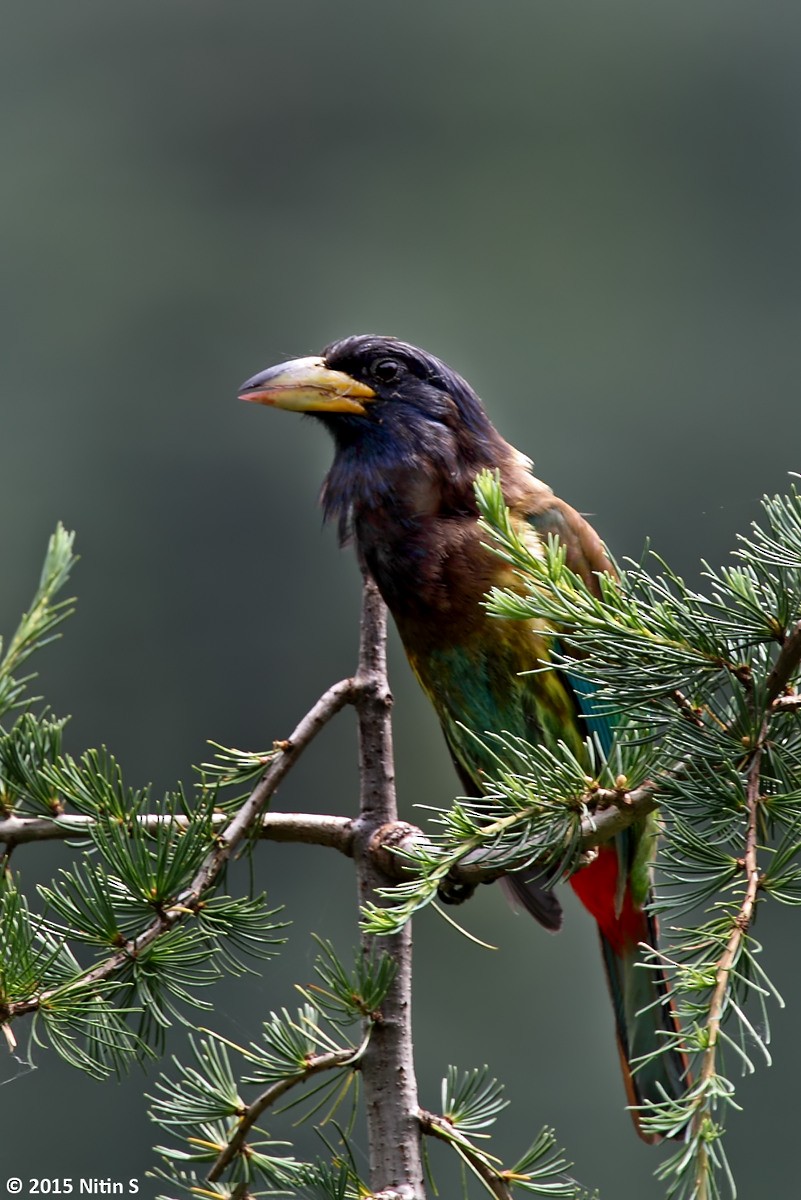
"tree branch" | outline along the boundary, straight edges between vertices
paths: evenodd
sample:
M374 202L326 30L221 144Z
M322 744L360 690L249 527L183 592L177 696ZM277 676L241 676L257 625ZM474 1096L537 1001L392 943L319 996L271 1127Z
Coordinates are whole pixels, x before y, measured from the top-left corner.
M330 687L300 722L288 739L281 743L281 748L248 798L221 834L217 846L208 857L184 897L179 899L178 904L196 904L200 896L214 881L233 852L255 825L263 810L283 779L302 752L325 724L348 703L355 703L359 685L355 679L346 679Z
M73 986L82 988L110 977L181 920L197 911L204 893L210 888L235 850L260 820L263 809L292 765L322 727L348 703L353 703L359 686L355 680L348 679L331 686L303 718L272 761L260 780L233 818L228 821L191 883L169 908L157 914L141 934L79 977ZM10 1003L1 1015L3 1021L35 1011L56 992L69 989L50 989L21 1001Z
M280 1080L270 1086L255 1099L240 1116L236 1131L222 1151L208 1173L207 1180L213 1182L219 1180L224 1170L242 1149L250 1131L263 1112L270 1108L278 1099L293 1087L326 1070L342 1068L356 1061L363 1051L364 1042L360 1048L341 1050L310 1056L307 1066L301 1073Z
M593 810L580 821L580 852L590 850L609 840L637 820L658 807L660 796L659 784L647 781L639 787L630 791L596 788L589 790L575 802ZM425 835L419 828L402 822L395 822L375 831L371 848L385 875L396 881L409 878L412 872L399 851L413 852L415 846ZM464 856L449 869L450 879L470 885L493 882L509 874L515 868L507 859L503 866L492 866L492 850L477 844L464 851ZM502 824L508 829L526 818L526 814L516 813L488 827L488 837L496 836ZM532 862L531 844L520 853L520 867L530 867ZM478 843L481 835L475 835L472 841Z
M261 840L324 846L335 849L346 856L354 857L355 819L335 815L291 812L270 812L260 816L249 834ZM581 851L591 849L610 839L638 818L655 809L659 801L659 786L648 782L629 792L599 789L587 793L583 800L596 808L592 814L584 817L581 824ZM38 841L79 839L88 836L96 819L79 813L57 817L21 816L13 815L0 820L0 843L10 847ZM411 871L397 851L410 850L426 838L424 831L410 823L394 820L377 827L372 834L368 849L380 871L393 882L408 878ZM454 879L468 884L489 883L508 873L508 868L495 868L485 859L471 862L469 858L453 868ZM192 820L184 815L167 816L155 813L136 817L136 823L142 828L155 831L160 825L173 824L186 829ZM218 813L212 817L212 828L224 830L230 821L226 814Z
M459 1136L458 1132L445 1118L421 1109L418 1115L423 1132L447 1143L459 1154L481 1180L490 1194L498 1200L513 1200L513 1194L502 1174L494 1170L474 1147Z
M801 710L801 694L795 693L778 695L772 702L771 707L774 712L783 711L791 712Z
M798 621L786 638L767 681L767 695L769 703L776 700L784 690L801 664L801 621Z
M298 813L268 813L261 816L251 835L260 839L284 843L291 842L324 846L336 849L352 858L353 819L333 815ZM0 844L4 843L11 847L31 842L85 838L96 823L96 818L87 815L75 814L56 818L13 815L0 820ZM185 829L191 825L191 818L180 814L168 816L157 812L136 817L136 823L141 829L154 831L161 826L169 824ZM212 830L223 830L231 818L224 813L215 813L211 819Z
M385 641L386 615L373 583L365 581L359 663L356 678L342 680L328 689L280 746L263 775L233 819L219 813L212 819L220 834L189 887L164 911L157 914L143 932L83 974L75 983L81 987L107 979L185 916L193 914L233 853L246 837L329 846L357 859L360 895L363 904L380 889L409 876L409 868L394 850L409 847L424 837L422 830L397 820L389 713L391 699L386 674ZM262 813L265 807L292 766L321 728L348 703L355 706L360 724L361 812L358 819L303 813ZM658 788L648 782L630 793L595 789L585 799L598 810L581 822L581 849L588 850L602 843L657 806ZM417 1109L408 1018L410 995L411 940L408 930L389 940L389 950L402 966L392 992L398 1039L391 1055L399 1072L409 1083L407 1114ZM95 820L88 815L48 817L10 815L0 820L0 842L9 848L32 841L85 837ZM465 883L490 882L509 872L508 867L494 868L476 852L478 860L457 863L452 875ZM783 687L801 653L801 622L781 652L773 672ZM51 989L7 1006L2 1015L4 1020L36 1011L57 989ZM153 829L168 821L188 825L187 817L150 814L137 818L139 825ZM375 1149L375 1161L380 1158L377 1146L386 1144L382 1133ZM369 953L373 938L365 935L364 950ZM406 1128L406 1148L412 1138Z
M761 800L761 762L769 727L769 716L765 715L756 745L753 751L747 773L747 820L743 863L746 876L746 888L739 909L732 922L732 928L725 948L717 964L714 989L708 1009L706 1024L707 1048L703 1056L696 1089L699 1101L693 1121L694 1132L699 1135L695 1194L698 1200L709 1200L709 1180L708 1147L702 1135L703 1125L709 1114L710 1102L708 1087L717 1070L717 1052L721 1025L725 1015L732 972L736 966L742 944L752 923L759 888L760 874L757 855L758 849L759 811Z
M699 711L691 702L689 699L680 689L676 688L670 693L670 697L681 711L683 716L698 727L703 727L703 720Z
M412 957L411 922L399 932L381 940L382 948L393 957L398 971L381 1007L381 1019L375 1023L370 1043L361 1061L368 1129L370 1185L377 1194L397 1194L411 1200L426 1200L411 1029L411 977ZM358 690L355 702L359 729L360 813L356 823L354 844L359 905L380 899L376 891L393 883L370 848L376 831L397 821L390 711L392 700L386 676L386 610L374 583L364 575L359 661L355 683ZM362 933L362 954L373 956L376 937Z

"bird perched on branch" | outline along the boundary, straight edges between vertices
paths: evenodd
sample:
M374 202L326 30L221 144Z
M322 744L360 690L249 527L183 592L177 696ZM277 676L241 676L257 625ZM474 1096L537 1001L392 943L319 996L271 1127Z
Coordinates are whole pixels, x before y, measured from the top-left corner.
M483 545L474 493L474 479L483 468L497 469L513 525L535 548L553 534L566 546L567 565L598 593L598 573L613 571L601 541L588 522L533 475L530 460L501 438L469 384L439 359L399 340L377 336L352 336L331 344L321 355L275 365L250 379L241 388L241 398L315 416L334 438L335 456L321 493L325 517L337 519L341 541L353 538L361 561L374 579L397 625L411 667L436 711L460 780L469 795L479 797L492 765L471 733L502 732L555 747L560 740L581 756L588 731L608 746L612 731L590 694L557 669L526 674L549 660L549 640L530 622L491 620L481 603L491 586L507 582L505 565ZM614 1010L618 1042L629 1103L635 1105L681 1095L685 1086L684 1056L671 1049L655 1056L676 1026L662 973L643 966L639 942L656 945L656 923L645 907L651 895L652 820L646 817L601 847L593 862L571 876L572 887L597 922ZM516 898L546 929L557 930L561 924L560 902L542 882L514 874L507 881ZM648 1060L632 1075L631 1062L639 1057ZM657 1140L642 1130L635 1110L634 1123L645 1140Z

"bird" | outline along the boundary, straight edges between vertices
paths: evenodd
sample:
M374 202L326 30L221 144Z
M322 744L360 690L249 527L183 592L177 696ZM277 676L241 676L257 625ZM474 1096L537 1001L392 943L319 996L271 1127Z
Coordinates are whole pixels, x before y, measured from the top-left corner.
M584 757L588 732L607 750L613 737L610 719L593 700L592 689L563 669L537 670L549 662L551 638L534 622L492 619L482 604L491 587L508 582L505 565L488 547L480 527L474 484L481 470L497 471L513 527L537 553L554 534L564 548L567 564L597 596L600 575L615 572L601 539L589 522L534 475L531 460L500 436L473 387L441 359L401 340L378 335L351 335L329 344L320 355L284 361L249 378L240 389L240 399L310 415L324 425L334 441L334 458L320 494L324 517L336 521L341 543L354 542L362 568L373 578L393 618L411 668L436 712L460 782L470 798L484 795L494 764L483 738L491 730L557 749L559 742ZM658 929L650 908L657 819L651 814L601 846L591 862L571 874L572 889L597 923L627 1098L637 1132L648 1143L661 1140L642 1119L643 1106L681 1097L688 1085L686 1057L675 1045L676 1017L665 974L652 962L645 968L642 944L657 949ZM512 872L504 881L518 903L549 931L560 929L563 911L554 891L541 880ZM450 900L463 899L457 886Z

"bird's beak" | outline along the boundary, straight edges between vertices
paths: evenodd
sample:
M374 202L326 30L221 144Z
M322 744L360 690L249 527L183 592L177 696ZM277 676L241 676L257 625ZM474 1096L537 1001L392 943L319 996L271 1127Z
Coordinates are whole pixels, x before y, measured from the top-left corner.
M364 404L375 398L375 393L369 386L354 379L345 373L327 368L322 357L307 357L293 360L271 367L247 380L240 389L239 398L292 411L365 414Z

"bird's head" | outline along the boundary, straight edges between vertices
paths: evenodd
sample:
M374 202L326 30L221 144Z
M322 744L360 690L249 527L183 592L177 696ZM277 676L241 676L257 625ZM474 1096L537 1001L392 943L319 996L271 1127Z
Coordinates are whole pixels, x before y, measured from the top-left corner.
M337 453L322 496L326 515L337 514L344 520L353 509L365 505L375 508L420 492L422 478L441 482L443 496L459 496L459 503L472 503L472 483L480 468L503 463L510 449L491 424L475 392L463 378L437 358L405 342L384 336L356 335L330 344L319 357L296 359L271 367L248 380L240 390L240 398L279 408L310 414L321 421L334 437Z
M338 444L370 437L372 430L382 426L418 437L422 451L427 437L437 436L437 426L461 438L486 436L493 429L476 394L465 380L438 358L396 338L358 334L330 344L319 357L298 358L273 366L246 381L240 390L240 398L275 407L312 414L326 424Z

